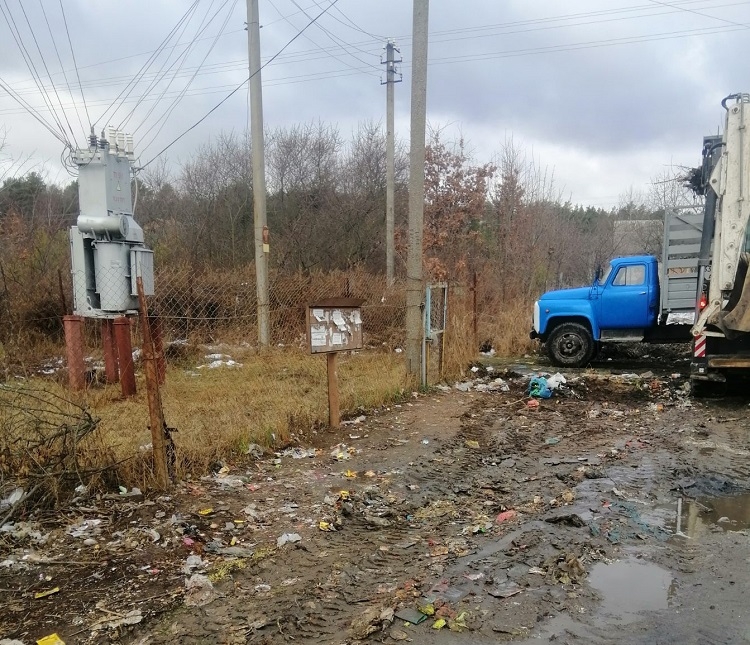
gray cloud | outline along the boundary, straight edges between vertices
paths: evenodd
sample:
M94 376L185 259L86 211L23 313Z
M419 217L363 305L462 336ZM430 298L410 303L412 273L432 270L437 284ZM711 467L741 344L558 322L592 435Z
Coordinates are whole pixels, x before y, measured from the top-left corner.
M714 131L721 121L720 99L727 93L746 89L747 27L750 23L750 3L733 0L667 0L678 9L653 0L635 0L617 5L590 0L554 1L432 0L430 11L429 119L434 123L451 124L469 140L479 161L486 161L508 135L529 148L542 164L555 168L556 179L575 201L611 204L630 186L640 187L668 164L697 164L702 135ZM384 120L385 98L379 57L385 36L397 37L404 59L404 82L396 88L399 135L408 138L411 3L403 0L342 0L264 70L264 112L269 128L318 119L338 124L345 135L364 119ZM90 114L97 118L140 67L191 3L184 0L137 0L127 3L64 0ZM238 1L224 32L189 90L148 148L144 149L158 129L143 134L169 103L163 99L146 119L155 102L147 100L139 104L127 127L146 122L136 133L136 142L146 160L197 120L246 77L245 2ZM32 155L46 164L53 178L64 179L57 162L61 146L5 96L0 99L0 120L7 130L11 153ZM244 88L166 153L174 163L222 129L244 130L247 119L247 95ZM265 60L276 52L309 20L291 0L261 0L262 48ZM0 76L41 109L44 104L2 19L0 37L4 45ZM24 3L51 72L60 70L42 14L34 3ZM184 87L212 40L199 40L164 98L173 97ZM48 14L66 69L72 65L57 2L48 4ZM225 5L223 0L202 0L182 39L190 39L200 18ZM61 75L54 76L63 104L82 103L71 73L71 97ZM312 16L329 0L296 0ZM66 112L77 137L83 137L73 109ZM126 102L113 120L116 124L136 103ZM19 23L30 51L37 59L27 27ZM219 26L218 17L202 36L215 36ZM8 1L18 21L23 19L17 3ZM133 94L134 99L147 87L141 83Z

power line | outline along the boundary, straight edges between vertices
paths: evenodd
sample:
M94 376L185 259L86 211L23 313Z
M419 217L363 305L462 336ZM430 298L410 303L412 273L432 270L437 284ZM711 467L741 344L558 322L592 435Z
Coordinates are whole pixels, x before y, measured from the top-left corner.
M78 81L81 97L83 102L87 120L87 122L91 127L91 120L88 111L81 81L78 67L75 56L74 48L73 48L69 30L62 0L59 0L60 7L68 41L76 74Z
M189 43L182 53L177 55L175 59L164 72L164 68L176 50L174 46L167 55L158 72L154 73L153 77L142 94L140 99L126 116L117 129L119 130L127 123L143 100L156 85L165 78L174 65L180 62L178 69L176 70L164 91L168 89L184 63L193 43ZM194 14L194 11L189 19L183 23L182 30L177 41L182 37L187 29ZM142 80L147 76L144 72ZM148 113L145 118L148 118ZM123 105L124 101L120 104ZM193 6L197 7L197 4Z
M726 23L727 24L748 28L750 26L744 23L739 23L708 14L684 7L675 7L669 3L656 0L649 0L651 3L667 7L677 8L681 11L704 17Z
M542 18L480 26L431 32L432 39L439 36L462 32L468 33L533 24L542 24L552 21L557 22L579 18L601 15L629 13L654 9L653 5L640 5L633 7L602 10ZM714 3L721 0L679 0L669 4L675 10L656 13L649 13L642 16L627 16L617 20L625 20L664 15L682 10L681 5ZM146 55L151 54L156 50L142 52L79 67L81 69L88 69ZM311 49L282 55L279 60L303 57L315 51ZM723 8L750 4L750 0L741 0L717 5L713 4L710 8ZM378 36L371 40L358 42L352 45L367 46L382 42L383 38ZM394 37L405 43L410 42L410 34ZM560 25L559 28L591 24L601 24L598 22L589 22L570 25ZM226 36L244 32L244 28L225 32ZM164 50L186 45L189 43L177 43L169 47ZM279 18L264 24L265 27L283 20ZM286 16L290 17L302 13L298 11ZM33 82L32 78L19 83ZM199 40L210 40L211 36ZM441 42L452 42L449 40L441 40ZM526 33L524 31L510 33ZM338 6L333 9L339 11Z
M144 148L146 148L158 137L169 117L180 102L189 88L203 64L213 50L216 44L223 33L228 23L237 4L237 0L235 0L229 10L221 27L215 38L195 72L191 77L181 92L171 105L163 114L143 135L144 139L156 126L161 120L161 124L155 134L149 142ZM224 8L228 2L225 2Z
M3 15L25 63L34 80L40 93L52 116L52 117L59 129L59 135L57 138L61 137L66 146L71 145L67 140L64 128L42 84L33 61L30 57L26 49L12 13L6 1L3 0L0 6L0 11Z
M333 42L341 47L350 55L363 64L369 64L368 62L363 60L346 49L347 46L357 50L367 55L373 55L379 57L379 55L368 52L360 48L347 43L333 34L322 25L319 23L315 26L325 33ZM297 1L298 0L291 0L294 5L302 11L306 17L310 18L306 11L302 10ZM373 64L373 67L379 71L380 67L377 65Z
M68 89L68 93L72 97L73 94L63 64L46 12L44 8L42 0L39 0L39 4L53 44L54 49L64 77L65 83ZM83 132L84 140L88 134L84 126L79 112L74 103L74 109L75 113ZM64 108L61 103L62 110L64 110ZM50 80L52 82L51 77Z
M317 49L323 52L327 56L344 64L353 69L357 69L352 65L323 47L309 36L305 34L305 39L315 45ZM271 5L278 14L290 25L294 27L293 22L289 18L285 17L272 0L269 0ZM377 77L377 74L371 74Z
M656 41L718 34L743 30L743 27L734 28L729 27L715 27L693 30L670 32L662 34L635 36L612 40L593 41L524 49L509 50L464 56L459 59L453 57L433 58L430 62L431 66L474 61L488 59L522 57L532 55L555 53L563 51L574 51L626 44L638 44L644 42ZM264 86L277 86L349 76L367 72L369 68L360 68L356 70L343 69L286 76L281 78L264 82ZM186 95L190 96L198 96L215 94L235 86L231 85L221 85L212 87L200 88ZM0 115L7 115L17 113L10 110L0 110ZM409 64L404 62L403 67L409 68ZM144 100L156 100L154 97ZM45 109L38 106L39 111Z
M141 68L115 99L112 103L98 119L94 122L94 126L108 114L110 110L117 102L126 90L130 89L124 98L129 96L135 86L139 82L138 77L144 73L158 56L180 26L197 6L199 0L195 0L178 22L168 34L162 42L143 65Z
M44 55L41 49L35 33L22 2L23 1L19 0L19 5L23 14L42 63L49 79L58 102L60 104L63 115L64 118L72 137L71 142L75 139L75 135L71 126L69 120L65 111L62 107L62 103L58 92L48 68Z
M146 167L184 136L191 131L201 123L224 103L249 82L251 75L240 84L196 122L179 135L147 162L141 166L141 170ZM300 30L288 41L283 45L281 49L256 71L253 75L259 73L308 29L313 24L336 4L340 0L331 0L330 4L306 25Z

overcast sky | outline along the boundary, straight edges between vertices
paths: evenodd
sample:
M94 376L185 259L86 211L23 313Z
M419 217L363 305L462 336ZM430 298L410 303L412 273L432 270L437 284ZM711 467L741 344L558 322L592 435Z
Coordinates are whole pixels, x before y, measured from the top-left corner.
M702 136L716 131L722 120L721 98L732 92L750 91L747 66L750 55L750 2L727 0L431 0L427 119L435 127L446 127L449 138L464 137L478 162L489 161L509 137L555 175L556 188L576 203L611 207L629 190L646 191L651 178L673 165L699 165ZM247 78L246 1L240 0L165 0L62 0L89 116L85 112L59 2L52 0L0 0L0 6L12 19L66 130L59 103L63 104L78 146L92 121L99 131L107 122L133 132L142 163L149 160ZM396 86L396 134L408 141L412 3L407 0L340 0L263 70L265 120L268 128L315 120L336 123L346 136L363 120L385 121L385 91L381 61L385 38L394 38L403 58L403 83ZM44 165L51 181L68 181L59 159L64 146L0 89L0 126L6 128L6 153ZM266 61L326 7L332 0L260 0L262 55ZM223 130L245 131L247 122L247 91L243 88L164 154L175 166L200 144ZM0 78L51 123L52 115L31 75L4 17L0 17ZM173 29L175 34L136 86L127 86ZM118 96L125 99L119 109L105 112ZM168 71L163 81L151 84L157 73Z

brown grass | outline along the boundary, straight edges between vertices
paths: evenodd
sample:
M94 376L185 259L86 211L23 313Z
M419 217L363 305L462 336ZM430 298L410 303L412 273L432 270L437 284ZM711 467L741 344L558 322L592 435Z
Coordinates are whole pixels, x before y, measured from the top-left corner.
M274 447L281 447L327 424L327 394L326 361L325 356L312 356L297 350L272 351L262 356L251 354L250 350L233 348L223 350L243 365L237 368L189 369L170 367L162 393L166 420L169 426L178 429L174 435L177 451L177 474L179 478L205 474L213 463L241 458L250 443ZM151 443L144 381L139 373L137 396L122 401L118 385L90 389L76 398L101 419L98 432L103 443L111 449L115 461L124 461L117 469L122 485L148 488L152 479L150 452L146 446ZM352 356L340 355L338 372L342 414L351 414L403 398L406 381L403 361L398 355L381 352L363 352ZM62 396L73 397L61 385L44 381L44 387Z

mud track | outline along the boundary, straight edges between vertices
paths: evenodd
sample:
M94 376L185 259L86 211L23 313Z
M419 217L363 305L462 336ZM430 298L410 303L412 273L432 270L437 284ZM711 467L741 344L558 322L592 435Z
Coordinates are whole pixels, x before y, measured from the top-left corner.
M67 643L342 643L355 642L476 643L506 641L609 643L750 643L748 528L750 524L750 435L747 428L748 400L691 401L683 379L667 375L615 376L598 371L568 376L568 386L530 409L524 375L504 375L509 391L494 390L496 373L475 381L470 389L420 397L345 427L340 433L309 436L303 447L318 446L318 452L268 454L247 466L229 465L212 477L181 485L171 497L83 500L57 518L37 518L28 525L29 535L2 533L0 635L29 643L54 631ZM394 616L406 609L428 615L416 626ZM211 580L211 588L185 589L194 573ZM34 594L55 587L60 591L37 600ZM282 534L297 534L279 547ZM47 540L35 543L34 530Z

